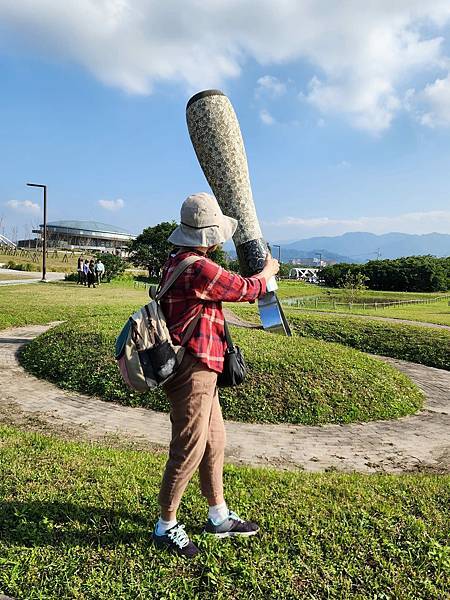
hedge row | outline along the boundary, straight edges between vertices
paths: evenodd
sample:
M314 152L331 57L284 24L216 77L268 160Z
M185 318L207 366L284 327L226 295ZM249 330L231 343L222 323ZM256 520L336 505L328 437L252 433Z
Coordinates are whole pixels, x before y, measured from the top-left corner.
M325 315L294 315L289 314L289 321L294 331L299 335L341 344L369 353L391 357L443 369L450 370L450 331L442 329L436 329L427 327L352 318L341 318Z
M286 310L286 315L293 331L300 336L338 343L365 352L390 357L443 369L450 370L450 330L375 320L322 314L306 313ZM256 323L259 319L255 307L229 305L227 306L241 318Z
M312 424L327 423L340 423L395 418L414 412L422 405L422 394L408 378L388 365L349 348L300 337L285 338L260 331L233 329L233 336L244 352L249 369L247 380L241 387L221 390L221 402L225 418L250 422L282 422ZM71 322L40 336L25 348L21 357L24 366L38 376L48 378L64 388L76 390L133 406L144 406L157 410L168 411L168 406L164 393L160 390L141 395L131 391L122 383L113 355L114 339L124 319L101 318Z

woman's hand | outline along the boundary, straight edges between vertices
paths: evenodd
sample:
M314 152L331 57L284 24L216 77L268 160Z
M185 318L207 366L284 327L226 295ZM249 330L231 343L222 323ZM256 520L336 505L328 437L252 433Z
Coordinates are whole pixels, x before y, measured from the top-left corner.
M267 281L272 277L276 275L279 271L280 266L278 260L274 259L269 252L266 257L264 266L261 272L256 275L256 277L264 278Z

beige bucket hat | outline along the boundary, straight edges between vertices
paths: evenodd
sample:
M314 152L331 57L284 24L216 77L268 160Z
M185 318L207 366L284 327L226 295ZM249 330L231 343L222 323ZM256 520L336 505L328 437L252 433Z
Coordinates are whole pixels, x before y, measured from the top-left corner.
M217 201L210 193L201 192L189 196L182 204L180 224L172 233L167 240L176 246L199 247L208 247L220 244L232 238L238 223L236 219L226 216L223 214Z

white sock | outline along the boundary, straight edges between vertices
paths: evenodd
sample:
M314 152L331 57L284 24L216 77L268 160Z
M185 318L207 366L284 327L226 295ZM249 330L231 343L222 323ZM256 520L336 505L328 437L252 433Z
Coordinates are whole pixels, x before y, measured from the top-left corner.
M212 521L215 526L223 522L227 518L229 513L227 505L224 501L223 503L213 506L209 506L208 514L208 518Z
M156 535L163 536L166 532L166 531L176 525L177 521L177 519L169 520L171 521L166 521L161 518L159 518L155 530Z

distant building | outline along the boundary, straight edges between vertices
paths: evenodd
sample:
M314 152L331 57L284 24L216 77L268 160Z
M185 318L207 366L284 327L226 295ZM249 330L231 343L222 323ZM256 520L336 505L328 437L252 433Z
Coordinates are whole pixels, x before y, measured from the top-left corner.
M94 251L103 251L122 255L126 254L129 242L136 237L120 227L92 221L64 221L51 222L47 224L47 247L52 249ZM33 230L33 233L37 233L38 237L32 240L19 240L18 246L24 248L33 248L37 245L41 246L41 241L43 237L43 225L40 225L38 230Z
M318 268L304 267L303 268L299 267L295 267L289 270L289 279L295 279L305 281L311 283L318 283L318 274L319 270Z
M308 267L315 267L317 268L325 266L330 263L328 261L322 260L318 258L295 258L297 259L293 259L289 260L289 264Z

